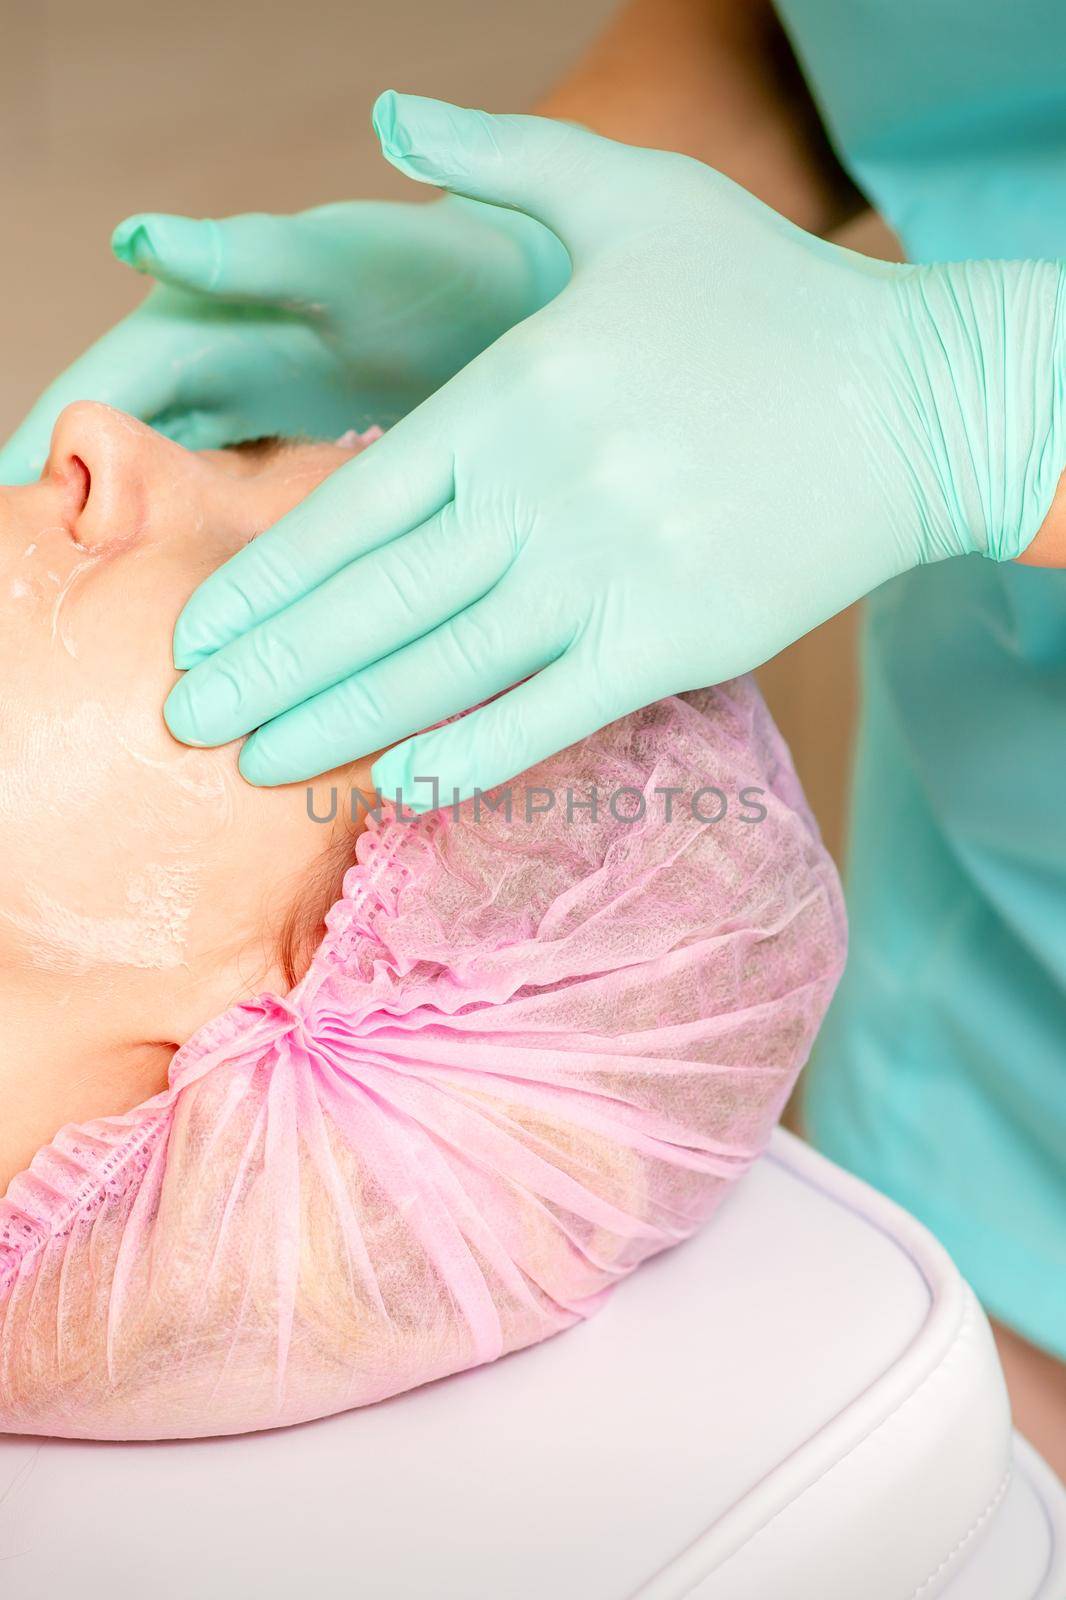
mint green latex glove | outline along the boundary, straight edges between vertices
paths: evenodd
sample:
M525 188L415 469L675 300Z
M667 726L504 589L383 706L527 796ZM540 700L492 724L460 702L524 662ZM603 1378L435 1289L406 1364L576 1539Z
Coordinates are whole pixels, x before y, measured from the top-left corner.
M535 215L565 242L575 267L570 283L549 305L508 333L281 522L208 578L187 604L175 632L175 664L189 670L170 695L164 713L177 738L214 745L258 728L242 749L241 770L253 783L292 781L377 749L498 694L469 717L396 746L375 763L374 781L416 807L452 796L499 783L641 703L747 671L883 581L919 563L975 551L1003 560L1023 551L1044 519L1066 459L1062 269L1056 264L982 262L936 268L880 264L808 236L708 167L681 156L627 147L545 119L492 116L391 92L377 102L374 121L386 156L406 174Z
M0 483L26 482L41 472L56 416L71 400L96 399L128 411L190 448L211 448L266 434L334 435L375 421L387 425L419 403L508 327L543 304L567 280L570 262L555 236L527 216L450 197L441 203L350 202L290 216L250 215L215 221L164 215L134 216L118 226L111 242L119 259L159 280L142 304L51 385L0 454Z

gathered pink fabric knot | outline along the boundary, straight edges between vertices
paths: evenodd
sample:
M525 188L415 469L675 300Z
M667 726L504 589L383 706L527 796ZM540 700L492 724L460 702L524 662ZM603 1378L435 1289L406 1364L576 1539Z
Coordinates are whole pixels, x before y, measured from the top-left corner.
M275 1036L278 1041L287 1036L304 1037L308 1024L303 1008L296 998L295 991L292 995L284 996L268 992L260 993L255 1003L261 1007L264 1019L270 1027L276 1026L279 1031ZM310 1029L313 1033L313 1022Z
M273 1427L367 1403L535 1342L589 1315L640 1261L692 1233L759 1154L802 1066L843 964L846 932L838 880L806 806L786 749L751 681L662 701L620 720L517 780L512 811L467 805L410 821L372 816L308 972L288 995L261 994L208 1023L174 1056L167 1091L126 1114L62 1129L0 1200L0 1429L102 1438L189 1436ZM554 802L525 812L523 785Z

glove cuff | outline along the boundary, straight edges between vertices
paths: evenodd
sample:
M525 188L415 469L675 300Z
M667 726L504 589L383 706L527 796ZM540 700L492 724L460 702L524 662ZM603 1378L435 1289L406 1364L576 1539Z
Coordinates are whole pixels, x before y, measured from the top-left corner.
M1013 560L1027 549L1047 515L1066 464L1066 269L1061 263L1041 261L978 261L914 268L908 284L919 351L913 366L915 397L926 418L927 466L935 485L925 529L925 559L976 551L998 561Z

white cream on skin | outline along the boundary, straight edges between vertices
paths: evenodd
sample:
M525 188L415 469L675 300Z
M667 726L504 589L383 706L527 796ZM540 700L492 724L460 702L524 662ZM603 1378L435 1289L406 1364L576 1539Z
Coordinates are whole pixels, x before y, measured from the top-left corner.
M77 659L78 652L68 633L62 626L61 615L66 601L77 582L88 569L96 565L98 556L88 554L76 564L60 586L53 603L50 620L50 635L52 642L58 640L72 658Z
M76 791L76 803L91 804L113 781L99 755L103 741L114 738L116 719L101 703L88 700L69 712L56 712L27 706L22 700L0 695L0 820L21 823L44 810L55 814L71 804L71 794L66 791L65 777Z
M32 883L27 888L25 912L4 907L3 919L27 935L27 953L33 966L70 975L81 975L100 967L175 968L183 963L190 920L199 884L199 872L188 864L152 863L142 871L132 874L125 887L125 909L120 915L94 916L63 904Z
M21 897L0 902L0 920L18 932L30 964L73 975L105 965L162 968L181 964L201 877L197 859L206 841L235 824L238 777L234 763L211 753L165 747L159 724L146 713L138 720L90 699L63 713L34 708L0 695L0 822L19 830L28 843ZM124 796L137 797L120 815L122 837L151 841L131 853L141 864L103 886L104 906L91 905L77 879L65 886L50 877L47 890L40 882L32 851L35 836L62 828L75 833L86 819L122 805ZM157 781L146 780L145 768L160 773ZM42 830L42 816L54 819Z
M203 838L203 807L209 805L213 808L212 828L234 821L234 794L239 778L214 751L207 753L175 746L174 754L160 754L159 724L145 714L131 732L129 713L120 714L98 701L86 700L67 713L27 707L22 701L0 695L0 820L21 822L43 809L59 813L72 806L87 807L116 786L115 751L134 764L163 772L168 780L152 810L151 827L164 826L180 840ZM125 826L137 825L137 817L125 818ZM111 752L110 762L101 761L101 751Z

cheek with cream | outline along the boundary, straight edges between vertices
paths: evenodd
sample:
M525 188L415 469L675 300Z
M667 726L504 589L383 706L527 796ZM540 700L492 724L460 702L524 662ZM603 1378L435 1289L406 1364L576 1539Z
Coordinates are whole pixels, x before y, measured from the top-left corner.
M80 407L67 412L66 449L55 446L55 471L38 484L0 492L0 922L0 1188L63 1123L126 1110L164 1087L173 1050L205 1021L265 989L285 991L277 944L280 926L318 867L336 828L313 820L329 815L330 790L346 786L347 772L327 773L313 784L255 790L238 775L238 746L195 750L175 742L160 711L175 676L171 653L172 627L182 605L206 574L300 501L361 444L297 446L259 462L217 453L192 455L105 407ZM91 486L78 483L79 431L97 434ZM369 761L353 781L369 787Z
M0 951L12 957L18 950L31 965L70 973L104 965L174 967L184 961L199 891L214 861L223 857L237 825L238 778L232 753L185 750L169 738L158 715L148 708L85 697L85 685L72 673L64 709L57 709L43 693L0 694Z

